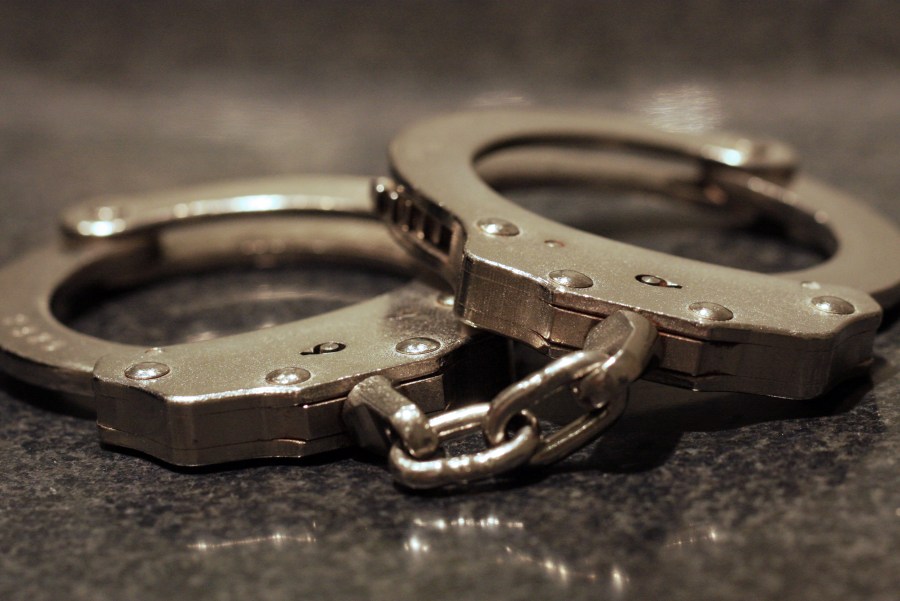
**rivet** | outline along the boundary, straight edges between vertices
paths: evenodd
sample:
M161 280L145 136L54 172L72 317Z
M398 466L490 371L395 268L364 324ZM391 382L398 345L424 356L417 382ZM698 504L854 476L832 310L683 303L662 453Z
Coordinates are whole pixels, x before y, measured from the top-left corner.
M761 159L771 155L778 147L764 140L758 140L740 139L735 144L735 148L748 157L757 159Z
M387 178L380 177L376 180L374 188L376 193L380 194L384 194L394 189L395 185L393 181Z
M486 234L494 236L514 236L519 234L520 230L516 225L506 220L498 218L488 218L477 221L477 226Z
M689 305L689 309L702 319L714 321L726 321L731 320L734 316L733 312L726 307L716 303L710 302L696 302Z
M180 202L172 206L172 214L175 218L182 219L189 217L191 214L191 204L184 202Z
M453 307L455 303L454 295L450 294L439 294L436 300L438 304L444 306L449 307Z
M808 289L816 290L821 289L821 285L817 282L815 281L805 281L801 282L801 287Z
M573 270L557 270L549 273L549 278L556 283L571 288L588 288L594 285L591 278L580 272Z
M267 374L266 379L268 383L279 385L295 385L307 381L311 376L310 372L300 367L286 367L274 370Z
M846 315L851 314L855 311L855 307L849 302L841 298L833 296L821 296L813 298L810 302L815 308L825 313L840 315Z
M397 352L409 355L420 355L430 353L439 349L441 345L438 341L430 338L422 337L414 337L402 341L397 344L395 348Z
M121 214L121 211L119 207L109 206L99 206L97 207L93 207L89 212L96 220L105 221L110 221L119 218Z
M167 375L171 370L169 366L165 364L156 362L141 362L133 365L126 369L124 373L127 378L140 381L156 379Z
M563 247L565 246L564 242L557 240L545 240L544 243L547 246L551 248L558 248Z

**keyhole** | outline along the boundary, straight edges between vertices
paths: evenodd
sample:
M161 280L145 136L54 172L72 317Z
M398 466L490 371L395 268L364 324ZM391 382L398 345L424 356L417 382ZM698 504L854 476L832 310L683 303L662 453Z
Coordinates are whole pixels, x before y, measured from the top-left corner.
M341 342L326 342L315 345L312 349L300 352L301 355L315 355L338 352L345 349L346 345Z
M644 284L652 286L670 288L682 288L681 285L667 280L658 276L647 274L637 275L635 279Z

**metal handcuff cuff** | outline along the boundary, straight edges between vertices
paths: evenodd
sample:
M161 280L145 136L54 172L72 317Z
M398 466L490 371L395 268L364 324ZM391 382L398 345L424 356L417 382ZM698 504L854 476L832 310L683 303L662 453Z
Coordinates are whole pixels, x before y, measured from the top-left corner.
M900 261L883 259L900 257L900 232L883 218L839 192L806 177L795 176L792 152L781 144L726 135L698 136L667 133L617 116L534 111L495 111L454 114L414 124L394 139L389 152L395 179L379 182L379 211L399 241L444 277L456 292L455 313L467 324L503 334L559 358L543 370L501 392L485 410L481 428L489 445L503 444L511 423L553 389L568 385L585 404L585 415L535 444L527 464L554 462L592 439L623 411L627 385L639 377L702 391L731 391L789 398L811 398L822 394L836 383L866 369L872 361L872 344L883 310L900 299ZM795 236L818 244L832 256L821 265L776 277L692 261L604 239L540 217L504 199L480 176L493 171L494 178L593 182L605 179L698 202L748 209L777 218ZM407 485L427 487L492 473L489 456L419 460L405 450L402 439L390 452L394 470ZM590 148L631 149L693 160L688 169L653 169L582 156ZM452 431L452 413L431 420L436 431ZM501 149L510 156L492 158ZM534 145L556 145L556 151Z
M176 465L201 465L265 457L301 457L350 445L341 417L343 400L356 383L374 374L388 378L423 411L437 411L466 397L474 379L496 388L506 383L489 362L506 351L496 338L473 332L454 319L443 292L419 280L359 304L284 325L211 340L151 348L108 342L74 331L59 320L68 300L80 289L101 283L112 287L132 286L177 271L194 271L222 264L264 265L284 259L361 261L411 273L415 266L374 218L370 177L310 176L253 180L194 188L143 197L103 199L103 206L75 206L63 215L62 225L67 236L55 245L34 252L0 269L0 289L4 290L0 335L0 367L24 381L91 400L102 442L143 452Z
M640 377L701 390L726 390L795 398L813 397L868 366L882 309L900 296L900 266L879 257L900 255L900 233L874 213L814 181L794 177L791 151L776 143L758 144L736 136L705 137L670 134L614 117L531 112L467 112L414 125L394 140L390 152L396 179L298 178L191 190L138 202L119 201L92 214L74 208L64 220L71 239L60 249L40 251L0 270L0 285L7 291L0 335L0 366L25 380L64 391L95 395L101 441L144 451L171 463L193 465L258 457L301 456L346 445L350 438L364 447L387 450L394 476L407 487L426 488L490 477L523 465L555 462L598 436L623 412L628 383ZM52 315L68 289L115 274L122 285L170 270L254 255L252 240L269 240L263 247L303 255L367 258L409 268L412 257L441 274L455 291L455 301L421 282L331 314L265 330L213 340L149 350L100 341L68 330ZM810 270L775 277L699 263L606 240L541 218L501 198L477 173L491 179L609 181L707 203L735 205L776 216L799 235L825 240L832 259ZM486 402L468 405L430 417L425 414L470 400L474 387L486 394L503 383L504 348L498 337L474 335L450 313L466 324L502 334L560 358ZM528 408L560 389L583 402L585 415L547 437ZM576 149L596 145L650 150L694 160L688 168L647 169L632 162L586 157ZM477 453L446 458L439 454L442 441L481 429L489 447ZM226 220L211 217L280 212L306 212L316 217ZM389 244L383 227L364 218L375 209L410 255ZM563 143L563 150L527 147L534 142ZM499 148L511 148L506 157L489 155ZM138 261L142 269L121 272Z

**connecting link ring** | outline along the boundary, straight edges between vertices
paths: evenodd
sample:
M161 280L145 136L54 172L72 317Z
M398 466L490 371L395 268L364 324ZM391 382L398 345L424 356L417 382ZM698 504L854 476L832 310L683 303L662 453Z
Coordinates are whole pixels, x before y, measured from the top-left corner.
M361 447L372 449L384 447L383 435L394 441L388 455L392 473L399 483L410 488L423 489L470 482L499 475L523 465L546 465L562 459L595 439L621 415L626 406L628 385L640 376L656 353L657 331L647 319L635 313L623 310L615 313L593 328L588 336L584 350L572 353L554 361L525 379L505 389L491 403L478 403L440 414L428 420L391 387L387 379L376 376L362 382L351 393L345 421ZM541 435L539 424L530 409L561 387L568 387L585 406L587 412L548 436ZM435 449L434 436L439 444L481 429L489 448L476 453L452 457L422 456ZM512 423L519 418L524 418L521 426ZM385 428L372 427L373 419Z
M537 419L528 411L522 413L526 419L525 423L517 429L513 436L480 452L458 456L419 460L412 456L401 441L395 442L388 455L391 471L396 481L407 487L415 489L427 489L456 484L461 484L489 478L512 470L528 462L541 443L540 430ZM441 414L429 420L429 425L442 442L463 436L480 428L490 408L490 403L479 403Z
M593 328L587 338L584 350L569 354L551 363L527 378L504 389L494 400L484 423L484 434L489 443L496 444L503 440L510 418L535 405L561 386L575 383L577 396L587 402L591 410L542 440L541 445L529 462L533 465L545 465L558 461L592 441L618 418L625 409L627 386L643 373L652 356L657 336L656 329L646 318L629 311L618 311Z

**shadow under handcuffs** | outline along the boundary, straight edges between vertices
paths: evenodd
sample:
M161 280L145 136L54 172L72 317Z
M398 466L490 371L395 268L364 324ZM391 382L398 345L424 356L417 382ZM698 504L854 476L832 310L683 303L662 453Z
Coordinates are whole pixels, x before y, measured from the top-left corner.
M609 474L633 474L650 471L666 464L679 447L684 434L694 432L715 432L741 429L764 423L791 420L812 420L848 414L864 400L875 384L896 372L898 368L877 357L870 377L859 377L840 383L827 394L813 399L793 400L738 393L696 392L641 380L631 385L628 402L622 416L608 429L582 449L560 462L541 467L527 466L497 478L430 490L401 490L425 497L448 497L479 494L522 488L561 474L592 471ZM534 410L545 432L553 432L557 426L573 419L581 409L576 402L562 400L562 395L552 395L540 403ZM469 439L449 443L450 454L473 452L483 443Z
M857 406L874 387L870 378L859 379L842 383L825 395L814 399L790 400L735 393L699 393L643 382L634 387L627 407L621 418L595 443L587 456L579 456L555 466L549 466L548 472L593 470L609 473L629 473L647 471L664 464L676 450L684 434L690 432L710 432L739 429L766 422L821 418L847 413Z

